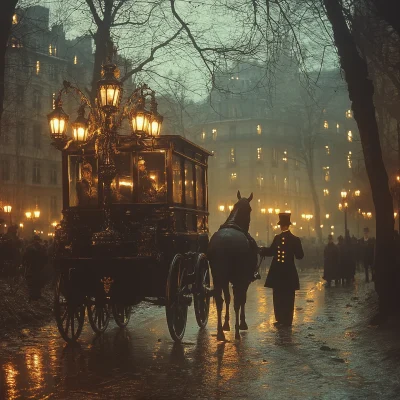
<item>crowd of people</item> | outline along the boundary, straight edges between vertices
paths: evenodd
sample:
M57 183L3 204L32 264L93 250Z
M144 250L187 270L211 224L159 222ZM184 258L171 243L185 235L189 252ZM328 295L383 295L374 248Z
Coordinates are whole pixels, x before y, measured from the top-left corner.
M52 267L54 248L53 240L42 240L39 235L34 235L31 241L19 238L18 233L18 227L15 225L10 225L6 234L0 235L0 275L3 277L10 277L22 275L26 278L30 302L41 298L41 291L46 281L49 277L46 271L52 271Z
M375 239L369 236L369 228L364 228L364 237L360 239L351 236L347 230L345 237L341 236L337 238L337 244L334 243L334 239L332 235L328 235L328 242L324 250L324 272L323 279L326 280L326 286L330 287L334 281L335 285L346 284L353 282L357 267L362 268L365 273L365 281L369 283L370 279L374 280L374 274L373 267L375 243Z

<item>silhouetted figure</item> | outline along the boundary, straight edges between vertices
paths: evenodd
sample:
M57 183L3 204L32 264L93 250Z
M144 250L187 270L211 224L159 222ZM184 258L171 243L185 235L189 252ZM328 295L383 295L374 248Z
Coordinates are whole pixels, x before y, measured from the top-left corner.
M339 278L338 274L339 252L337 247L333 241L333 236L329 234L328 239L328 243L325 247L324 252L324 273L323 277L327 282L327 287L331 287L331 281Z
M369 280L369 270L371 269L372 280L374 280L374 276L373 265L374 260L375 240L369 237L369 229L367 226L364 230L364 237L359 241L360 245L361 253L361 260L365 273L365 280L368 284ZM398 247L396 251L399 251Z
M301 259L305 256L300 239L292 234L289 229L291 224L290 219L291 213L280 213L278 225L281 227L281 233L275 236L270 248L265 247L260 249L260 255L273 257L269 271L266 279L265 286L273 289L273 296L274 312L277 325L288 326L292 326L294 307L295 291L300 289L298 273L295 265L294 258Z
M207 255L210 262L214 286L214 296L217 308L218 321L217 322L217 340L225 340L224 330L230 330L229 321L229 306L230 302L229 283L233 285L234 307L236 317L235 328L235 338L240 340L240 334L239 330L248 330L245 318L245 307L247 291L249 285L254 279L254 272L257 267L257 257L258 248L255 242L248 233L250 222L250 216L251 210L250 203L253 198L253 193L247 198L242 198L239 191L237 192L238 201L234 206L227 220L212 237L209 244ZM224 293L224 297L226 304L225 324L222 327L222 311L223 303L222 292Z
M47 261L47 254L46 249L40 244L41 238L36 234L33 239L33 243L27 247L23 257L23 260L26 266L26 277L29 293L29 300L37 300L41 298L42 278L42 272L45 265Z

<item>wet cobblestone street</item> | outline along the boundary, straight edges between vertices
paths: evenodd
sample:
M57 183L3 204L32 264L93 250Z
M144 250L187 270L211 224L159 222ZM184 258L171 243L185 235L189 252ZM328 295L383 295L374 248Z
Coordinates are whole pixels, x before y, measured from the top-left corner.
M368 319L372 311L368 311L369 298L374 296L373 283L363 284L361 273L353 286L324 288L318 271L300 273L301 290L296 293L294 324L292 329L277 329L273 324L272 291L263 287L264 280L252 284L249 289L246 310L249 330L242 333L242 342L234 341L234 331L227 332L228 343L216 341L216 306L211 304L210 317L207 329L200 331L196 323L193 308L189 309L188 325L183 345L175 345L169 336L163 307L143 303L136 307L127 330L119 330L112 320L104 337L95 337L87 323L77 346L67 346L60 337L54 323L49 324L36 331L22 331L21 338L0 343L0 399L241 399L398 399L400 391L400 351L399 328L394 321L388 326L379 328L367 327ZM232 308L231 326L234 325Z

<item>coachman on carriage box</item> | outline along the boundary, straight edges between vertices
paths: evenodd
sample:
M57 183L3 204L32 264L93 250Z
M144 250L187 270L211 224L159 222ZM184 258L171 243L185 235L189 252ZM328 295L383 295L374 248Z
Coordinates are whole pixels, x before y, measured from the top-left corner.
M300 239L291 233L289 229L291 224L290 219L291 213L280 213L278 225L280 226L282 232L275 237L270 247L261 247L260 252L261 256L273 257L264 287L273 288L273 296L274 310L276 321L276 325L288 326L292 325L295 295L295 291L300 289L299 279L295 264L294 259L302 259L304 254Z

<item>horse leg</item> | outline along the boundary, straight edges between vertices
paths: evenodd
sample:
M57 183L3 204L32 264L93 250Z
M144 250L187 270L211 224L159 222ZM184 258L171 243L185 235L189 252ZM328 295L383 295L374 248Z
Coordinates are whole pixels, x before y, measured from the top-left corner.
M235 325L235 339L240 340L241 340L241 338L239 330L239 314L241 302L241 296L240 289L236 288L235 290L235 285L233 288L234 302L235 318L236 316Z
M214 287L214 297L216 302L217 312L217 340L221 341L225 341L225 337L222 326L222 312L223 304L222 291L222 287L215 284Z
M245 306L247 298L247 292L248 286L243 293L241 308L240 313L240 322L239 329L242 330L248 330L248 326L246 322L245 313Z
M229 310L231 298L229 288L229 283L223 287L224 298L226 306L225 321L224 320L223 330L226 331L230 331L230 326L229 322L230 318Z

